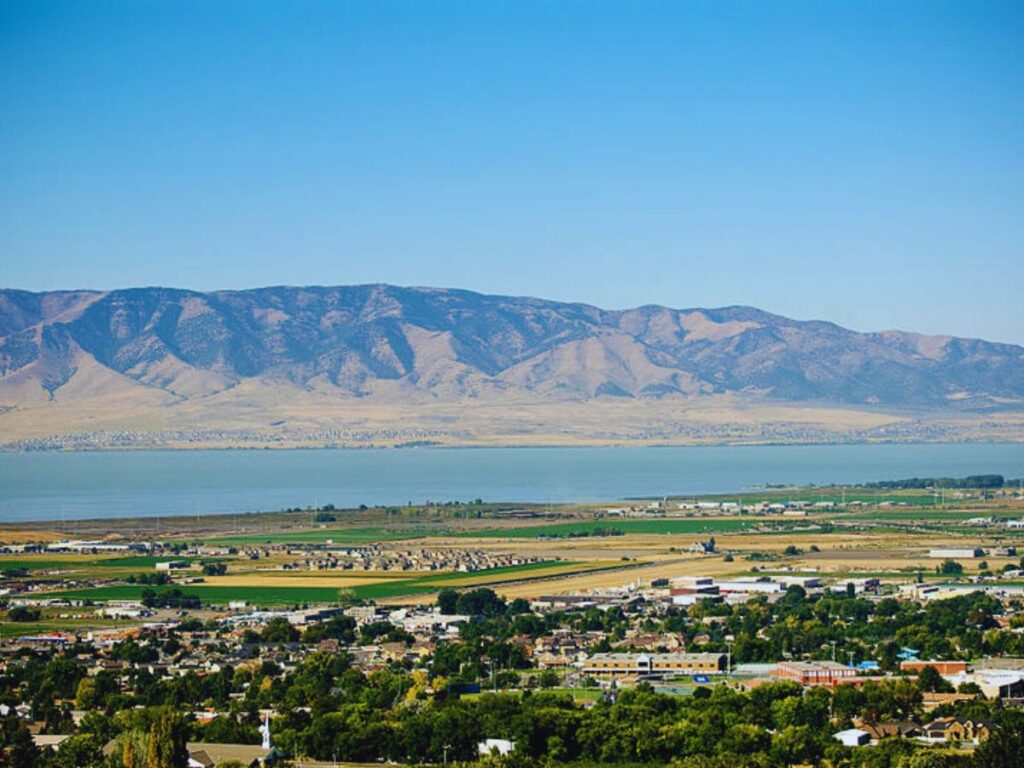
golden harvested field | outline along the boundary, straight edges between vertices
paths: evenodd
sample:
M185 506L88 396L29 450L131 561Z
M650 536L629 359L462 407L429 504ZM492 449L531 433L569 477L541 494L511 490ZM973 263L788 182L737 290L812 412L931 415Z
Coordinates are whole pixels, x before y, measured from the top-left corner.
M0 528L0 544L19 544L42 541L47 542L58 541L64 537L58 533L53 531L39 530L30 530L8 529Z

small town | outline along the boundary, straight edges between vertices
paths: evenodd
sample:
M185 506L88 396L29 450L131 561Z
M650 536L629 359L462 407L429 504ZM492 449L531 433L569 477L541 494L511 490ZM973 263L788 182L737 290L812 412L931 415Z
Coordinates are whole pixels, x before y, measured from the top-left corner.
M384 761L423 764L480 760L616 763L682 760L687 765L972 766L1003 738L998 726L1024 706L1024 561L1008 538L1018 493L1010 492L962 492L949 502L958 510L956 535L939 540L916 521L904 533L914 552L903 572L882 566L834 569L843 557L872 563L870 550L837 548L822 561L822 517L843 533L866 508L883 517L902 503L694 501L601 508L588 531L577 517L505 509L464 526L505 525L492 541L475 532L465 546L454 545L449 523L418 545L346 544L346 528L307 525L307 535L321 543L273 542L213 536L187 545L167 539L58 539L8 543L0 556L0 592L9 620L0 639L0 717L13 754L33 765L136 765L158 734L192 766L323 766ZM674 535L657 539L657 556L616 564L606 553L582 570L577 558L594 546L611 553L646 542L628 527L700 523L720 532L706 538ZM732 533L728 520L785 519L785 546L757 527ZM267 607L266 589L281 582L295 595L320 598ZM540 527L527 547L515 545L522 525ZM324 578L332 585L330 600L314 591ZM1011 513L974 514L995 504ZM569 519L573 535L556 534ZM743 551L754 540L769 548Z

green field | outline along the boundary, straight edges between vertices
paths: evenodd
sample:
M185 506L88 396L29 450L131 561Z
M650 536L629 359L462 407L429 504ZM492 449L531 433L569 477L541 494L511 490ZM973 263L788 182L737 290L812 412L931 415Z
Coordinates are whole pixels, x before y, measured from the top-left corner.
M54 559L39 560L21 559L16 560L12 559L0 558L0 571L4 572L11 571L42 569L46 570L55 569L59 569L64 570L74 568L88 567L92 565L93 561L77 561Z
M983 517L998 517L998 515L993 515L975 510L926 509L917 508L915 509L883 509L867 511L859 511L848 514L843 514L836 519L864 521L908 521L912 522L929 520L950 521L966 520Z
M744 531L756 525L761 521L739 518L729 518L707 519L695 518L693 519L665 519L637 520L605 519L503 529L493 529L471 532L463 532L457 535L463 538L535 538L548 536L565 537L594 531L599 528L620 530L625 534L653 535L694 534L706 534L730 531Z
M444 573L423 575L349 587L257 586L172 585L157 587L142 585L115 585L47 593L44 597L101 602L113 600L140 600L144 589L150 588L158 592L173 588L199 596L204 604L222 605L232 601L244 600L257 605L292 605L306 603L336 603L342 594L360 599L379 599L431 593L445 587L480 587L519 578L539 578L545 575L544 571L557 569L558 575L594 569L582 564L576 571L572 567L580 564L570 562L543 562L464 573Z
M83 559L76 555L65 558L53 555L43 558L30 558L8 559L0 556L0 571L5 572L19 570L70 570L93 569L152 569L157 563L175 561L193 563L198 562L200 558L168 556L131 556L112 558L100 556Z
M122 620L98 619L65 619L57 620L53 618L47 619L45 618L37 622L8 622L0 621L0 638L43 635L98 627L99 626L105 627L126 626L131 623Z
M191 564L201 561L215 558L200 558L184 556L179 557L174 555L158 556L129 556L118 558L106 559L94 561L93 565L101 567L121 567L144 568L153 568L157 563L166 562L184 562Z
M305 530L271 531L256 533L208 537L210 543L227 546L237 545L242 546L269 543L326 543L358 545L386 541L420 538L429 535L440 535L442 532L419 529L400 530L378 527L366 528L313 528Z

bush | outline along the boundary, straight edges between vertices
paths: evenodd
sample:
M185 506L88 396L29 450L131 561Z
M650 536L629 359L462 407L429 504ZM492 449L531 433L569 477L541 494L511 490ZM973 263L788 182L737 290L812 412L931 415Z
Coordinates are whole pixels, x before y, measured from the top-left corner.
M40 610L23 606L15 606L8 611L8 619L15 622L34 622L40 620Z

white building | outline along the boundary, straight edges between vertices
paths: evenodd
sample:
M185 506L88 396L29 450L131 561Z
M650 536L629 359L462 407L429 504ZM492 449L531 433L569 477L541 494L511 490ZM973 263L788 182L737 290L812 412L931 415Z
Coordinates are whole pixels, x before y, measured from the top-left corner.
M732 592L749 593L761 593L765 594L780 593L785 591L785 586L778 582L766 578L742 577L733 580L716 582L719 590L724 593Z
M833 738L841 742L844 746L853 747L857 747L867 745L870 741L870 736L866 731L856 728L851 728L834 734Z
M971 559L984 556L984 551L980 548L939 548L930 550L928 554L928 558L941 559Z

